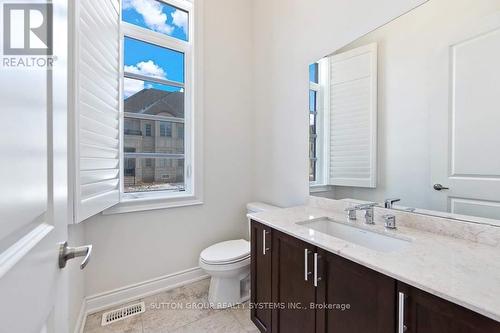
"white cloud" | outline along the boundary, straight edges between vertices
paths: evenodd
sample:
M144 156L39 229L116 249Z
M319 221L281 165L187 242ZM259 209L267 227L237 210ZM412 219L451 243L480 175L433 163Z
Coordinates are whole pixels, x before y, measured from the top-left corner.
M188 30L188 14L182 10L176 9L171 15L173 19L173 24L179 28L181 28L187 36Z
M162 12L162 7L160 3L154 0L125 0L123 4L125 10L126 9L132 8L142 16L147 27L155 31L170 35L175 28L167 23L167 15Z
M129 73L143 75L157 78L166 79L166 73L164 69L155 63L151 60L147 60L149 61L144 61L140 62L135 65L128 66L124 66L124 71Z
M125 99L131 96L144 89L144 82L142 81L126 78L124 78L124 88L123 92L124 96Z
M157 78L166 79L167 77L166 73L163 68L154 63L152 60L138 62L136 65L124 66L124 71L129 73L143 75ZM145 88L149 88L151 87L150 83L145 85L143 81L133 79L125 78L124 81L124 97L127 98L144 89Z

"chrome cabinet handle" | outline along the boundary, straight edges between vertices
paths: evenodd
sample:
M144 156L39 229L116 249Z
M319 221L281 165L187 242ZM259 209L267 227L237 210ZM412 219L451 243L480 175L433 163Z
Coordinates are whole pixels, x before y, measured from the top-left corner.
M398 333L404 333L407 329L406 325L404 323L404 315L405 299L406 295L402 292L399 292L398 317Z
M70 259L78 257L84 257L84 258L80 265L80 269L84 269L88 263L90 259L92 252L92 245L88 245L77 247L69 247L66 241L60 244L59 249L59 268L63 268L66 266L66 262Z
M321 277L318 277L318 259L322 257L321 256L317 254L319 253L314 253L314 287L317 287L318 285L318 281L322 280L321 279Z
M445 187L441 184L434 184L433 186L434 190L440 191L443 190L449 190L449 188L447 187Z
M269 232L265 230L263 230L263 255L266 255L266 251L270 250L270 248L267 248L266 245L266 235L270 233Z
M304 270L304 277L305 281L308 281L308 278L311 273L308 269L308 257L311 252L310 250L306 249L305 248L304 255L304 265L305 269Z

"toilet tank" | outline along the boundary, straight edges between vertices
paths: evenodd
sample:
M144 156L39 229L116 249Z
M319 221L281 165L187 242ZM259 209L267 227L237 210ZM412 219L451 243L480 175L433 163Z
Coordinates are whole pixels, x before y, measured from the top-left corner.
M276 206L275 206L260 202L252 202L247 204L247 212L248 214L261 212L271 210L281 208Z

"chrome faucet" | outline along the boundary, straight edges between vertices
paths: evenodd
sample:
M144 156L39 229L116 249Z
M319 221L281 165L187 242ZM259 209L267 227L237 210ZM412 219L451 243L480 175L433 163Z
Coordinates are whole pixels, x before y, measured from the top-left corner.
M391 199L386 199L384 202L384 207L389 209L393 208L394 203L401 201L401 199L397 198L389 198Z
M349 220L356 220L356 211L359 210L364 210L365 212L365 223L368 224L374 224L374 210L373 208L379 204L376 203L367 203L365 204L361 204L351 207L346 208L345 211L348 212L348 216Z

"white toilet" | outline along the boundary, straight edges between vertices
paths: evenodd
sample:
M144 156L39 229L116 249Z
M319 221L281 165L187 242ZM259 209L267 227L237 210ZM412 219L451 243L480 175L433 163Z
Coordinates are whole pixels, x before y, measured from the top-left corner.
M213 245L203 250L200 255L199 264L204 271L211 276L209 291L209 301L212 307L219 309L233 306L239 304L248 300L250 296L250 242L243 239L238 239L221 242ZM256 202L247 204L247 212L250 213L260 212L278 208L278 207Z

